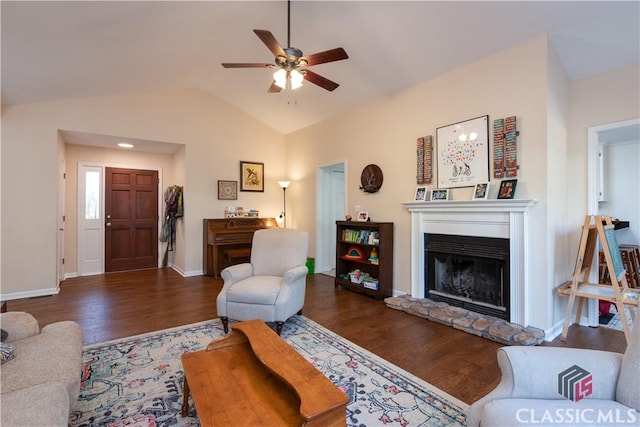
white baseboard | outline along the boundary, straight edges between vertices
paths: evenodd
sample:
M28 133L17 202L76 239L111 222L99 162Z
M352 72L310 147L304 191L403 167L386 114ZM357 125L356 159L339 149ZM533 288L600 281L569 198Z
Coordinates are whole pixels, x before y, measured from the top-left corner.
M564 323L564 318L559 321L555 323L552 327L545 330L545 336L544 340L548 342L552 341L556 338L561 335ZM587 326L589 325L589 321L587 316L581 316L580 320L579 325Z
M48 288L46 289L40 289L32 291L18 292L7 294L2 294L1 297L2 301L7 301L19 299L40 297L47 296L55 295L59 293L60 288Z
M172 265L171 268L178 273L183 277L191 277L204 275L204 271L203 270L185 271L180 268L175 266L176 265Z

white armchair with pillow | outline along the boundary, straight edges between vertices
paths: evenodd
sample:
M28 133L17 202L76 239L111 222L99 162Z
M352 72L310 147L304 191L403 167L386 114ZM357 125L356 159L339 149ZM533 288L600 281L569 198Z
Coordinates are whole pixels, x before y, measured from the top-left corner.
M217 313L223 323L224 331L228 333L228 319L243 321L255 319L276 323L276 333L280 334L285 321L296 313L300 313L304 303L307 271L306 263L308 247L308 233L302 230L271 228L256 231L253 236L250 262L231 266L224 269L221 274L224 281L223 287L217 298Z
M640 357L640 314L637 314L625 354L603 351L569 348L520 346L504 347L498 350L498 361L502 374L502 380L495 389L472 405L467 418L467 426L510 426L533 425L576 426L581 425L600 426L640 426ZM580 391L584 392L584 398L571 400L559 393L559 374L574 365L585 371L576 371L576 380L585 379L587 384ZM591 377L590 385L588 379L589 373Z

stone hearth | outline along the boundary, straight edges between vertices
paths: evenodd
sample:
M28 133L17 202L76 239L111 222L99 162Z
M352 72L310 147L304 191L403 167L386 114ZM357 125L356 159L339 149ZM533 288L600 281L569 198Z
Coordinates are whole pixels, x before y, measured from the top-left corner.
M470 311L459 307L454 307L442 302L435 302L426 298L415 298L406 295L395 297L389 297L384 300L388 307L399 310L476 335L507 345L538 345L544 340L544 331L538 328L526 327L500 319Z

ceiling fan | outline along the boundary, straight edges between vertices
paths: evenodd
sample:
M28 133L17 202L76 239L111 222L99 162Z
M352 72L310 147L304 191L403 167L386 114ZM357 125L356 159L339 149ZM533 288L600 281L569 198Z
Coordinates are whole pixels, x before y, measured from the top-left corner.
M277 69L273 76L274 80L268 90L269 93L277 93L286 88L297 89L302 85L302 81L306 80L329 91L334 90L340 85L306 68L310 66L347 59L348 55L342 47L304 56L301 50L290 46L290 1L287 1L287 48L283 48L270 31L257 29L252 30L275 56L275 63L222 63L223 68L272 68Z

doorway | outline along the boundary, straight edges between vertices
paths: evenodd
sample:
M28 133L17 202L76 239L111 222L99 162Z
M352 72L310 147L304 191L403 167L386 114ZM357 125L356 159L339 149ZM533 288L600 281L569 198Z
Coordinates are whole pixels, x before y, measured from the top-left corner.
M159 193L159 170L130 169L106 167L101 165L79 164L78 177L78 272L80 276L116 271L131 270L158 267Z
M630 225L628 229L616 231L616 238L622 243L638 244L640 240L640 173L637 166L640 162L640 118L591 127L588 130L588 215L610 215L617 219L629 221ZM598 326L598 311L595 300L589 300L588 322L589 326ZM590 281L594 283L598 281L597 271L593 270L590 275Z
M346 183L345 179L346 161L343 161L317 167L317 187L316 216L317 220L316 229L316 249L315 272L331 275L335 275L336 221L344 219L346 202Z

